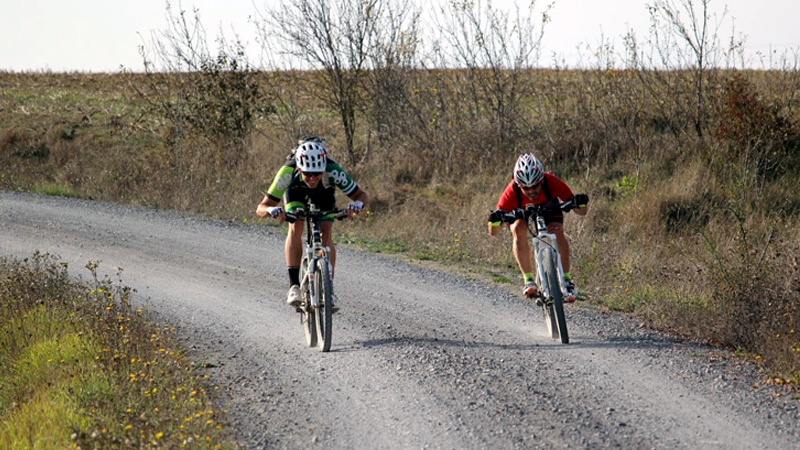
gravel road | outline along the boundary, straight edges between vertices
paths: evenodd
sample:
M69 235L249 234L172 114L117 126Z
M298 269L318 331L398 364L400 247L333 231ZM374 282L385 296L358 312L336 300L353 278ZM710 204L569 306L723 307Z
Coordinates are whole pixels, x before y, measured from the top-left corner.
M539 310L507 289L487 285L380 256L339 247L336 286L343 310L335 316L333 348L329 354L306 348L298 315L284 304L287 285L283 255L283 237L277 229L214 221L184 214L0 191L0 255L29 256L37 249L59 255L74 274L90 275L83 267L90 260L100 260L100 273L114 276L121 266L123 284L138 290L138 300L175 327L192 360L208 363L210 383L221 387L219 401L242 446L251 449L508 449L512 448L739 449L800 449L800 402L782 389L762 383L764 374L722 350L641 329L632 318L566 305L571 343L565 346L549 338Z

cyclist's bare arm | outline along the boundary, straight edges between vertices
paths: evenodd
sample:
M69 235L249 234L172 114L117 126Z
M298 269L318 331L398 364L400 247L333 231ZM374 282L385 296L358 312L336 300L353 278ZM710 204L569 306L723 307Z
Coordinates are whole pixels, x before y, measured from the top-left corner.
M579 215L584 216L588 213L588 204L581 208L575 207L570 211L574 213L575 213Z
M365 211L369 209L370 198L368 194L360 188L357 188L353 193L348 196L351 200L356 201L360 201L363 203L363 207Z
M502 229L502 223L498 224L500 225L494 226L490 221L487 225L489 234L493 236L497 236L501 233Z
M262 218L266 218L269 217L267 210L268 207L278 206L280 202L273 199L268 196L265 196L261 203L258 206L256 212L257 215Z
M581 193L572 196L566 203L570 203L569 210L581 216L585 216L588 212L589 198L587 194Z
M493 211L490 215L489 220L487 225L489 234L493 236L499 235L502 231L504 223L508 224L515 223L513 215L507 215L508 213L501 209ZM501 214L501 217L491 217L497 214ZM523 221L525 219L517 219Z
M295 169L293 165L283 165L275 175L273 180L264 198L257 208L256 213L259 217L264 218L271 217L267 209L280 205L281 199L291 183ZM281 223L284 221L281 216Z

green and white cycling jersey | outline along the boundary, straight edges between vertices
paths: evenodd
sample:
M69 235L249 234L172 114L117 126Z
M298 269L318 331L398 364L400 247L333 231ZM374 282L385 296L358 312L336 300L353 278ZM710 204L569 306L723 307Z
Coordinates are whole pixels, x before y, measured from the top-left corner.
M276 201L280 202L283 196L289 187L296 183L304 183L293 159L287 159L286 163L277 172L267 192L268 197ZM328 157L324 175L323 176L321 182L325 187L334 186L339 188L344 194L348 196L355 192L358 188L356 183L341 167L336 161Z

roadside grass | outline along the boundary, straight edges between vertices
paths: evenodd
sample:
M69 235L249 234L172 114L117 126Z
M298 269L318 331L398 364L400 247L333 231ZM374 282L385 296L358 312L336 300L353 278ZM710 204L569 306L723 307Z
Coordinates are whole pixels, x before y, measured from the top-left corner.
M407 243L395 238L387 238L379 240L375 240L367 239L357 233L352 226L343 233L334 236L334 241L338 244L345 244L355 246L366 250L373 253L394 254L398 254L407 252L411 249Z
M235 448L229 443L223 412L212 408L213 395L203 375L192 368L192 364L173 343L169 328L150 321L145 313L130 306L131 290L108 279L97 279L96 262L88 264L94 280L86 282L70 277L67 267L52 255L37 253L22 260L3 258L0 262L0 364L4 369L0 373L0 449L58 449L73 448L96 449L224 449Z
M69 197L77 197L76 193L68 186L53 183L45 182L41 182L33 186L32 192L44 195L54 196Z
M492 275L491 278L494 282L502 284L508 284L512 283L512 280L506 276L500 275Z

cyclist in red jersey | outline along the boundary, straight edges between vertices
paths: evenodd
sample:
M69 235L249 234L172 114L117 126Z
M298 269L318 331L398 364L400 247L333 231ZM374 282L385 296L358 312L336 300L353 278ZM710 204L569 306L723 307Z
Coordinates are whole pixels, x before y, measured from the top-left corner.
M575 205L571 211L584 217L588 211L588 195L582 194L574 195L569 186L556 176L545 172L541 162L531 153L520 155L515 166L513 179L508 184L497 202L497 209L490 214L488 228L490 234L495 237L501 232L502 216L504 211L509 212L530 204L546 206L571 199ZM531 256L531 250L526 220L519 219L509 226L513 236L513 253L523 275L524 281L523 295L530 298L536 295L535 281ZM547 231L555 235L567 285L568 295L565 301L574 301L578 295L570 271L570 252L569 243L564 233L562 214L545 215Z

